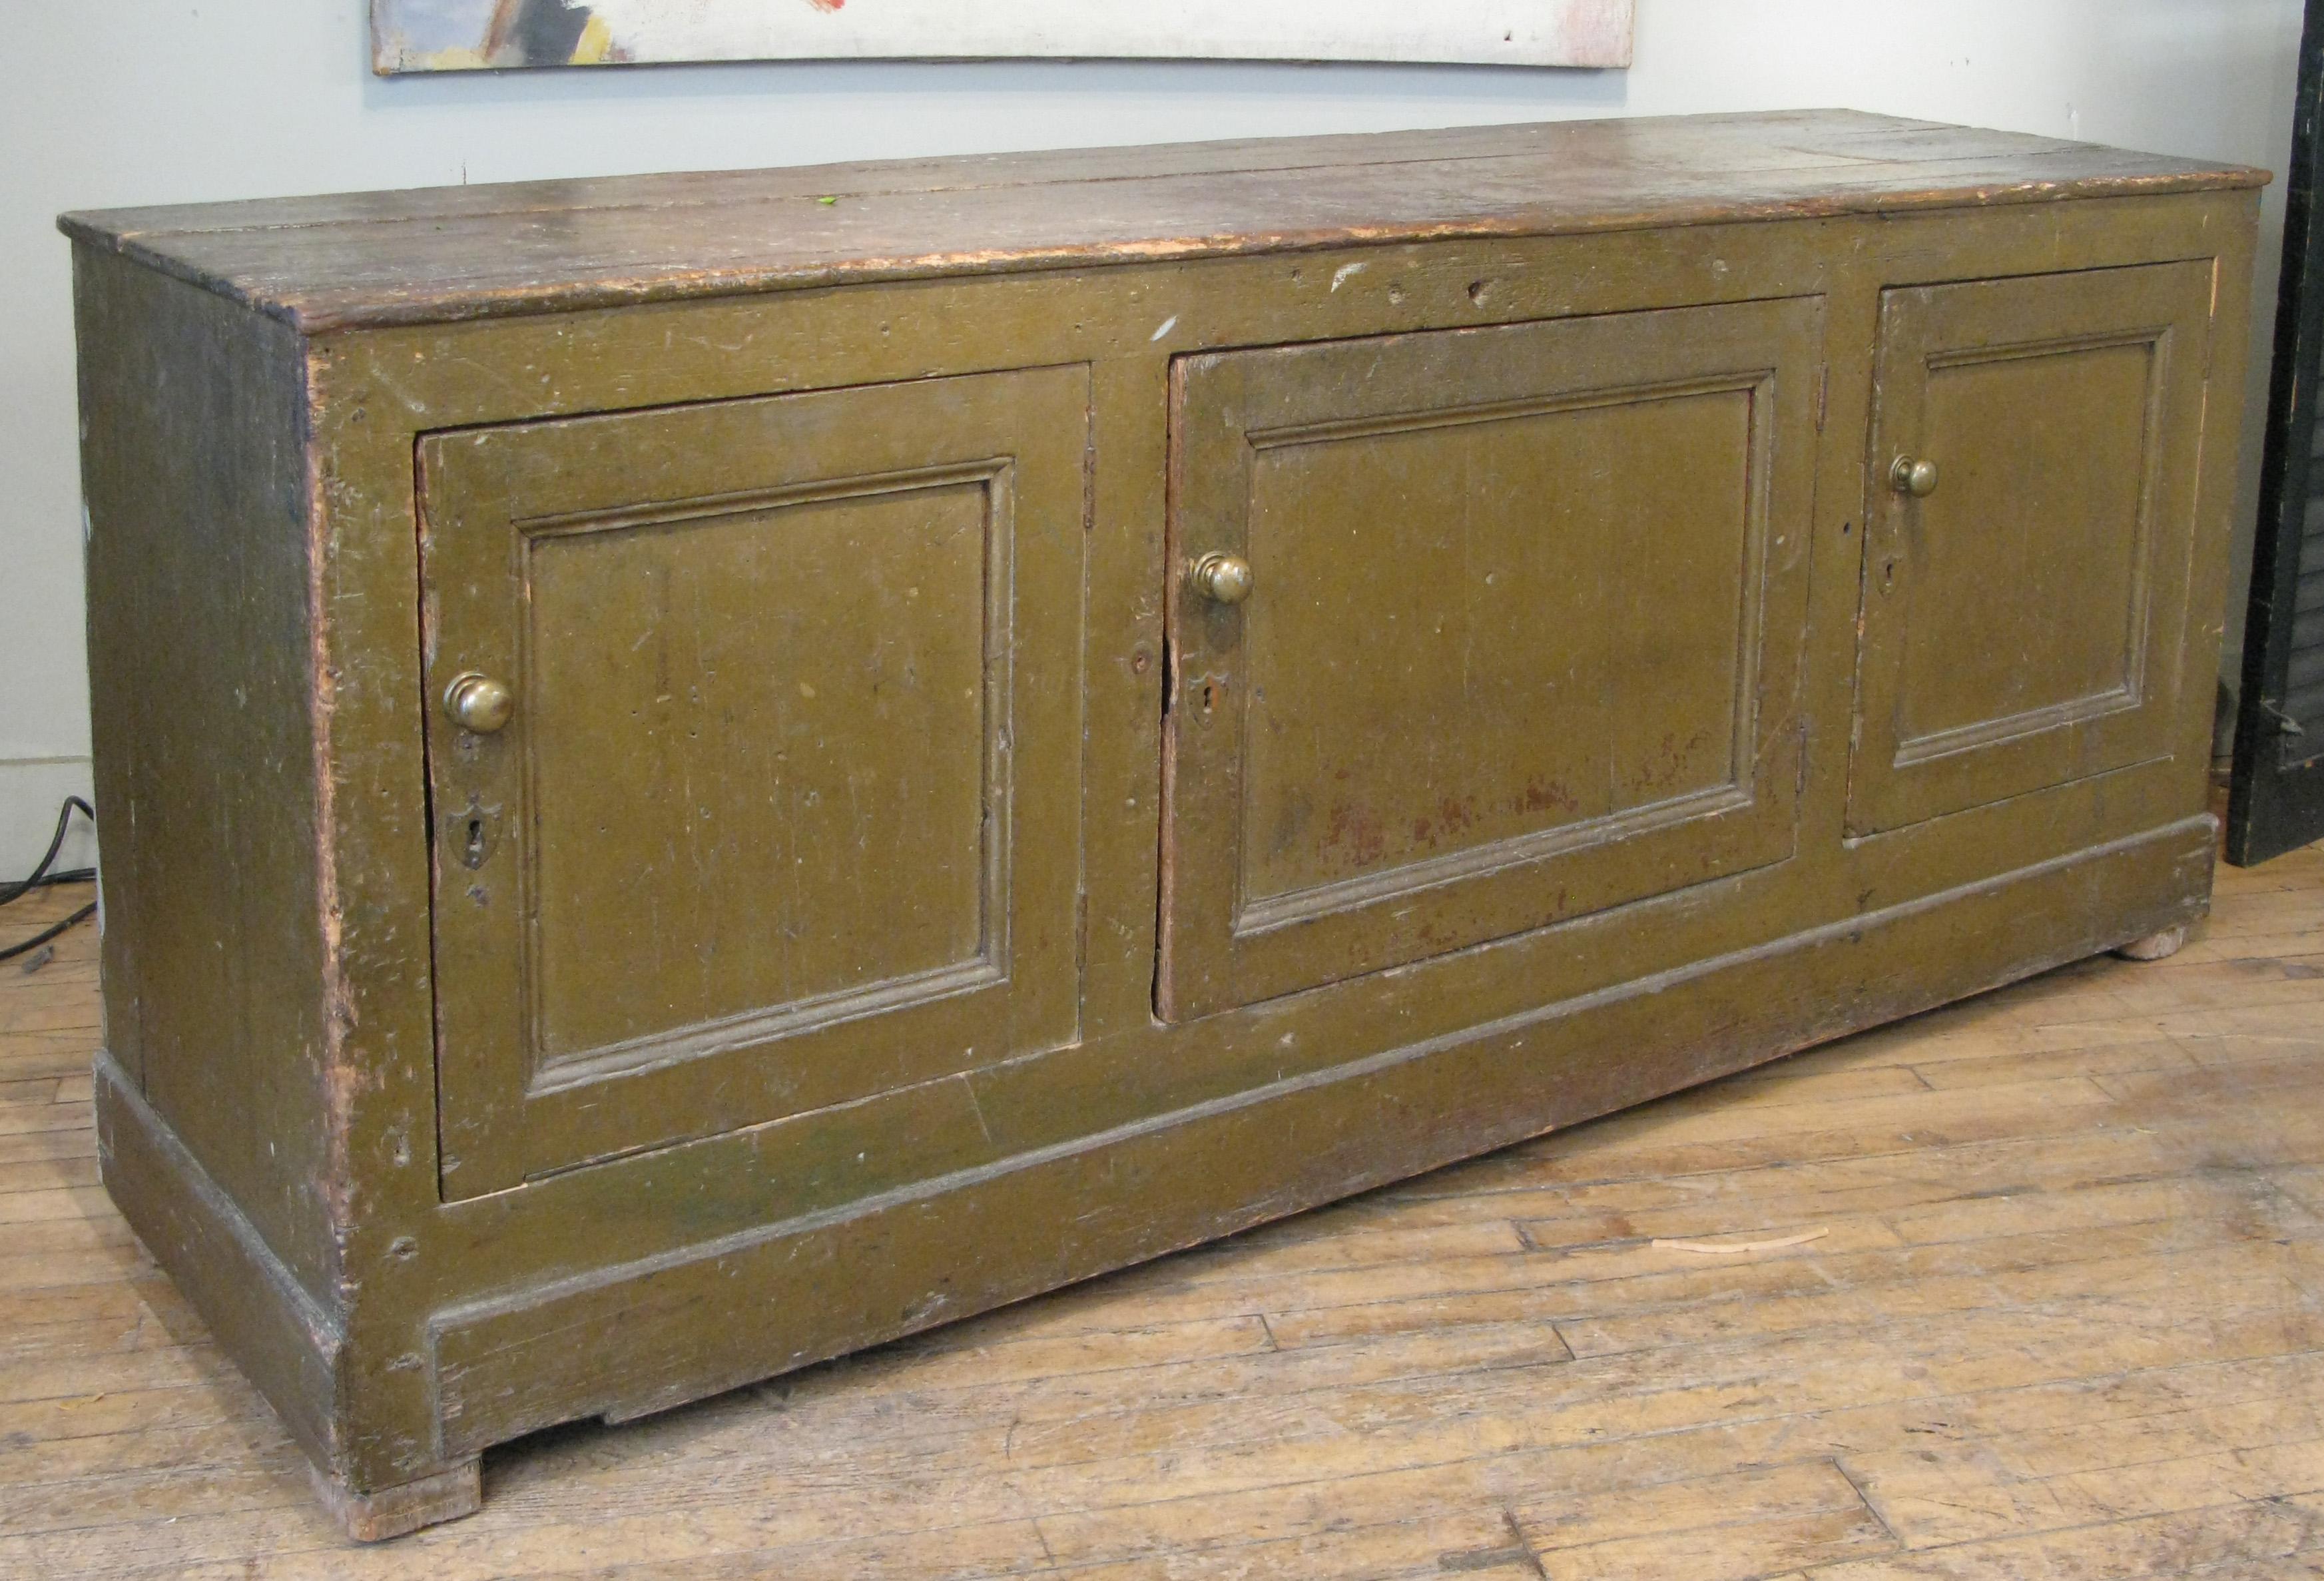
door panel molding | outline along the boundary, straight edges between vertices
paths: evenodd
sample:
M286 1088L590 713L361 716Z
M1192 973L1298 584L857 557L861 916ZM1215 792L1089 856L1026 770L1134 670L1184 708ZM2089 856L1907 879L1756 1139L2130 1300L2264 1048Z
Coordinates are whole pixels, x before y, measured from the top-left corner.
M2213 268L2197 261L1905 287L1883 291L1867 476L1867 549L1848 833L1858 837L2171 755L2179 644L2184 636ZM1889 467L1899 458L1936 463L1940 482L1925 499L1891 485ZM2075 590L2071 604L2047 599L2052 584Z
M594 534L706 529L801 505L909 496L963 487L977 491L983 520L984 587L979 645L989 653L973 739L985 744L982 805L996 810L983 829L972 953L935 966L835 992L818 994L564 1052L549 1046L541 971L549 946L541 925L540 837L519 842L518 888L526 932L522 958L530 1014L522 1032L531 1094L550 1092L650 1067L763 1043L1007 981L1010 759L992 745L1010 735L1013 712L1009 659L1012 648L1011 463L1002 457L957 465L819 480L706 501L677 502L656 509L583 513L514 522L519 559L521 696L542 695L537 556L544 543L568 547ZM538 752L521 753L521 803L538 813L549 801ZM529 734L519 738L529 750L537 743Z
M1410 962L1786 858L1795 845L1798 652L1803 632L1821 300L1796 298L1185 356L1174 365L1170 633L1158 1006L1179 1020ZM1231 608L1204 600L1187 582L1187 567L1213 551L1249 557L1257 590ZM1618 677L1655 704L1602 721Z
M424 651L435 849L438 1094L447 1198L854 1100L1072 1041L1078 1030L1082 583L1086 539L1087 371L1062 367L807 393L429 435L420 441ZM437 699L464 672L512 678L517 706L497 733L461 728Z

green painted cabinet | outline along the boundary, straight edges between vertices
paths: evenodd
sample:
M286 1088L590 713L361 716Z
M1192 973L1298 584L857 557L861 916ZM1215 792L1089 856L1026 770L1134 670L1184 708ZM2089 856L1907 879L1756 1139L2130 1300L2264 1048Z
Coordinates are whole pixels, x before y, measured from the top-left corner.
M1997 133L1821 112L1564 125L367 195L74 217L107 1023L96 1089L106 1187L301 1444L352 1533L381 1538L475 1508L484 1450L557 1421L633 1417L982 1310L1592 1116L2107 948L2162 951L2206 909L2216 831L2205 798L2258 173Z

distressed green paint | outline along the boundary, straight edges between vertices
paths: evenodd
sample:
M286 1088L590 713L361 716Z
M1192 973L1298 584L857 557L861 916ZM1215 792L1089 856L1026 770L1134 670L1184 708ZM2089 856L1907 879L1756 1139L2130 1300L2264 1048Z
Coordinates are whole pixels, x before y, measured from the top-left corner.
M1536 128L287 202L78 219L109 1031L98 1104L115 1198L308 1444L350 1530L373 1536L469 1508L477 1449L551 1420L651 1409L1046 1289L1654 1095L2185 921L2209 892L2205 782L2255 207L2252 172L1867 117L1798 116ZM2064 455L2141 452L2157 508L2126 530L2116 485L2074 493L2084 544L2144 543L2143 573L2055 559L2033 580L2067 608L2025 668L1996 671L1974 648L2030 622L2026 578L1981 591L1974 554L1912 562L1941 618L1885 616L1866 551L1946 520L1890 508L1897 370L1980 334L2109 343L2162 329L2172 359L2143 423L2124 424L2136 378L1995 378ZM2138 707L1917 762L1891 744L2103 691L2106 633L2137 630ZM1400 843L1251 845L1327 800L1336 768L1403 818ZM1193 552L1240 542L1260 579L1237 614L1186 603ZM1231 732L1191 744L1185 686L1209 671L1273 695ZM2009 475L1959 468L1975 542L2031 542ZM438 700L470 669L508 678L517 713L497 736L459 731ZM1925 375L1945 442L1991 445L1992 420ZM1470 823L1416 829L1438 780ZM1506 570L1536 618L1494 606Z

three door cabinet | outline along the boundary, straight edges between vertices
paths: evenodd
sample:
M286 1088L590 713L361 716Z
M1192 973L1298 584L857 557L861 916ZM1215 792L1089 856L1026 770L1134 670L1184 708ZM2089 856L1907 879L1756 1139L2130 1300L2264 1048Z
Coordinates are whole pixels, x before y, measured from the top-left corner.
M632 1417L1047 1290L2116 947L2157 954L2206 908L2215 836L2206 790L2259 173L2009 134L1827 113L1592 123L383 194L67 217L76 264L107 1016L97 1099L107 1188L302 1445L351 1533L379 1538L474 1509L484 1448L555 1422Z

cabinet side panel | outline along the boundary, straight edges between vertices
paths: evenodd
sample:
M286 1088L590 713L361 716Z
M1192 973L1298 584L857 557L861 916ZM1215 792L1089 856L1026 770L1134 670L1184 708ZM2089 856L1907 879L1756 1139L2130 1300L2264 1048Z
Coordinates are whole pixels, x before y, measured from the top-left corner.
M318 897L304 365L300 338L279 323L107 254L79 246L75 262L93 728L104 926L102 961L106 1048L157 1114L310 1291L328 1290L328 1236L323 1193L323 948Z

